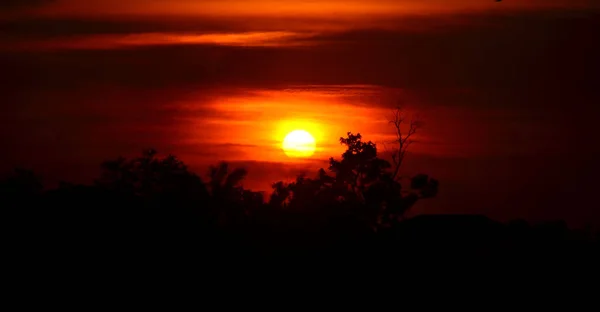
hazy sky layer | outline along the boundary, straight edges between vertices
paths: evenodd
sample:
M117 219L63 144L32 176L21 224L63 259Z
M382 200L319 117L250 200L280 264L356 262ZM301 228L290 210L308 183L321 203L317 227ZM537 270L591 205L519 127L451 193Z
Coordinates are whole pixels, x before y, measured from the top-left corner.
M255 0L251 1L231 0L172 0L168 1L156 0L88 0L84 1L76 0L9 0L2 5L5 10L33 12L44 15L65 16L147 15L183 15L206 16L314 16L359 16L416 14L421 15L444 13L469 12L489 12L505 10L529 10L553 8L581 8L598 7L594 0L518 0L498 2L491 0L374 0L370 1L354 0Z
M386 139L392 130L386 123L387 111L400 101L412 112L419 112L426 123L407 162L407 172L425 171L442 180L440 200L419 204L418 211L487 213L496 217L567 218L580 223L594 215L598 200L591 193L598 172L596 135L599 95L596 81L600 81L598 14L594 11L553 9L547 4L567 4L560 1L442 1L405 1L369 1L361 7L345 0L318 7L323 16L313 16L311 0L299 6L252 2L254 7L184 1L118 1L56 1L3 2L3 10L13 17L0 21L0 91L3 95L0 117L1 171L16 166L35 168L51 181L62 178L90 182L102 160L122 154L130 155L150 145L165 153L175 153L203 174L206 165L224 159L250 168L249 186L266 190L271 182L325 166L327 157L340 155L339 136L350 130L378 142ZM288 160L277 146L287 131L297 127L309 129L317 138L319 149L313 160L302 162ZM373 19L351 19L351 15L393 7L396 15ZM264 14L261 18L220 17L216 14ZM162 14L180 15L185 13L204 17L157 18ZM275 10L287 10L289 17L277 18ZM451 10L452 14L432 14L437 10ZM338 8L347 14L334 15Z

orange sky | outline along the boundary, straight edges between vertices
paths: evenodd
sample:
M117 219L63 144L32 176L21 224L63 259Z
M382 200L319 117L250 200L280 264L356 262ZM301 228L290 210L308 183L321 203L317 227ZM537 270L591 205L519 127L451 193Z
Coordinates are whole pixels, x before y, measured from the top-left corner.
M313 135L317 143L317 151L311 158L316 159L325 159L342 153L343 149L337 141L349 131L368 133L367 138L376 141L389 140L392 129L388 129L386 119L390 113L389 109L373 107L365 96L372 95L379 96L392 91L372 86L334 86L326 87L320 86L306 87L284 90L238 90L237 95L217 96L208 103L199 103L193 97L188 100L172 103L172 107L189 112L178 120L179 127L185 128L181 132L187 134L180 143L193 146L208 145L217 145L226 142L238 148L238 152L227 155L232 160L248 160L282 162L300 162L304 160L289 158L284 155L280 145L287 134L295 130L305 130ZM213 110L212 117L208 118L197 112L198 108ZM206 133L211 133L207 138Z
M508 0L498 3L492 0L373 0L369 1L359 0L216 0L172 0L168 1L154 0L56 0L41 12L53 14L82 15L128 14L139 15L206 15L210 16L227 15L246 15L273 16L281 15L304 16L330 16L340 17L346 15L368 15L429 14L443 12L455 12L496 10L500 7L508 9L532 9L556 7L586 7L591 5L592 0Z
M491 110L479 111L433 106L403 90L370 85L312 85L273 90L265 89L231 89L218 91L209 99L197 97L199 94L190 93L181 100L172 102L162 108L167 111L173 109L179 112L175 122L178 134L176 145L206 148L227 145L228 151L214 151L221 159L229 161L254 161L296 163L303 163L307 161L324 160L341 155L345 148L339 144L339 137L345 137L348 131L363 134L364 139L377 143L381 153L394 147L388 143L395 139L395 129L389 124L395 104L404 98L404 110L407 121L401 130L406 131L411 118L417 117L426 124L412 138L417 142L411 146L411 153L436 157L455 157L492 155L499 153L497 139L488 137L487 129L494 122L488 117L508 113L503 110ZM308 159L288 158L281 148L285 136L295 130L306 130L314 136L318 150ZM535 149L521 148L522 153L535 154ZM472 133L473 126L479 129L480 135ZM460 123L459 120L469 120L469 123Z

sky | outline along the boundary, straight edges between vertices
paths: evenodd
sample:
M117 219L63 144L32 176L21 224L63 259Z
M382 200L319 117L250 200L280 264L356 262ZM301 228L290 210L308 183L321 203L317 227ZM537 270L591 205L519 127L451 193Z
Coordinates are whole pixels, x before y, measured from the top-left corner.
M75 0L8 0L4 6L13 10L33 9L42 14L84 16L113 14L126 15L184 15L207 16L242 15L265 16L277 14L282 14L291 16L308 15L328 15L332 14L365 15L433 14L443 12L482 11L489 10L494 6L498 6L495 1L477 0L375 0L371 1L355 0L254 0L250 1L234 0L173 0L169 1L155 0L89 0L85 1ZM523 9L591 7L595 5L594 0L512 0L501 4L508 9Z
M350 0L255 0L251 1L231 0L174 0L170 1L154 0L90 0L86 1L72 0L5 0L2 5L3 9L14 11L20 10L45 14L70 15L95 15L118 14L141 15L170 14L179 15L183 14L204 15L253 15L288 14L292 15L334 12L344 14L395 14L415 11L430 12L467 10L479 10L489 6L485 1L473 0L378 0L372 1ZM581 0L570 1L560 0L530 0L528 1L515 1L507 5L511 7L528 8L567 6L589 4L589 1Z
M266 191L271 183L326 166L329 156L338 157L343 150L337 140L348 131L361 133L385 154L385 143L394 132L387 122L391 108L401 102L409 115L417 114L425 121L403 169L406 174L425 172L441 180L442 190L438 198L418 203L414 213L482 213L496 218L565 219L577 226L598 218L598 199L594 194L598 171L596 139L599 92L594 82L600 79L599 13L597 1L525 0L369 1L249 1L133 0L127 1L17 0L0 3L0 92L4 95L0 109L0 144L3 148L0 171L18 166L36 169L50 184L62 179L89 183L99 172L99 162L122 155L132 155L152 145L162 153L175 153L202 176L208 165L224 160L249 169L248 187ZM298 127L311 132L317 141L317 152L309 159L289 159L280 148L284 135Z

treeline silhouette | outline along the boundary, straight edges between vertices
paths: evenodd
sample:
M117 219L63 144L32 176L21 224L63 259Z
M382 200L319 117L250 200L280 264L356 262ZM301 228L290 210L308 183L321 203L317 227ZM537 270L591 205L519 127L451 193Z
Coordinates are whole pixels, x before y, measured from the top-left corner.
M350 133L339 141L347 148L339 160L331 157L328 170L320 169L314 177L300 176L293 182L274 182L271 195L246 189L241 185L248 172L242 168L231 169L226 162L210 168L205 178L191 172L185 164L175 156L159 157L153 148L132 159L120 158L104 162L101 166L101 174L92 185L61 183L56 189L46 190L36 175L28 170L18 170L0 183L0 202L5 215L4 221L14 248L27 255L24 261L40 258L53 259L67 254L96 259L126 259L132 257L211 259L216 262L226 259L324 259L417 260L435 256L444 258L487 257L518 259L525 257L574 257L589 258L597 253L598 233L569 230L564 222L531 225L522 220L503 224L482 216L442 215L419 216L406 220L405 215L418 201L435 197L440 186L439 182L425 174L415 175L404 186L398 177L398 167L379 157L375 143L363 141L361 135Z

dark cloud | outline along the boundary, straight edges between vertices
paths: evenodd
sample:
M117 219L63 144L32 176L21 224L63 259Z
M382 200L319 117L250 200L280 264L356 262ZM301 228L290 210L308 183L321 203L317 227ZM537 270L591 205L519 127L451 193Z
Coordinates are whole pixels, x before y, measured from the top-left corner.
M507 102L511 96L526 90L593 89L593 83L598 77L600 46L596 40L600 24L593 14L580 13L561 17L529 14L481 17L466 17L461 24L450 20L447 27L432 27L428 31L369 29L347 31L325 32L311 39L319 45L302 48L244 48L204 45L166 46L150 46L111 50L65 51L23 51L2 54L3 68L9 68L14 75L5 83L14 87L51 88L104 84L113 84L125 87L162 88L205 85L242 85L268 87L309 84L371 84L417 90L438 102L452 92L445 105L463 100L454 90L485 89L485 93L498 93L490 101L496 103ZM208 31L226 31L220 26L162 26L150 23L103 22L98 24L89 23L83 32L96 33L110 32L177 31L196 29ZM81 31L82 27L60 26L58 32ZM437 25L442 22L423 19L422 25ZM39 29L52 29L47 25Z
M263 30L259 27L255 28L246 28L245 24L233 23L229 21L220 20L200 19L189 20L187 19L180 20L144 19L137 19L133 18L125 20L105 19L49 18L38 18L24 18L13 20L0 21L0 33L7 37L30 38L47 38L82 35L103 34L121 34L155 32L184 32L189 31L202 32L237 31L242 29L251 30Z
M16 9L29 8L48 4L57 1L55 0L3 0L1 1L0 2L0 10L11 10Z

